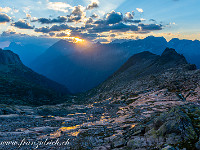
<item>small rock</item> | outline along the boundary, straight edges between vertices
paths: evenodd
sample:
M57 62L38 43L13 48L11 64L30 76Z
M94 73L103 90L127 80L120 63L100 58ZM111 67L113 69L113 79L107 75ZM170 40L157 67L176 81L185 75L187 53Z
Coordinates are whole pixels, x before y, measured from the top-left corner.
M136 137L134 137L134 139L129 140L127 144L128 148L136 149L137 148L141 148L147 145L144 138Z
M118 140L113 142L113 146L114 148L118 148L124 146L126 142L125 139L120 139Z

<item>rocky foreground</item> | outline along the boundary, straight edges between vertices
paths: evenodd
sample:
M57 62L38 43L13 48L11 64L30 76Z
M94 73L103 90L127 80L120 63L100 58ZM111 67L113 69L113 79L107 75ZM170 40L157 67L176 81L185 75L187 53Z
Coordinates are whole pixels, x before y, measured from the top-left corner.
M99 94L91 98L89 104L75 105L62 104L51 106L45 106L37 107L1 105L0 110L0 141L22 141L24 138L27 142L59 140L61 142L69 141L66 145L61 146L53 145L39 145L39 149L85 149L106 150L112 149L119 150L123 149L128 150L149 150L157 149L168 150L196 150L200 149L200 100L200 86L199 82L200 74L200 70L191 70L187 71L177 68L175 69L170 69L166 72L152 79L151 76L139 79L135 81L122 90L116 90ZM22 145L18 147L11 145L0 144L0 149L37 149L36 145ZM143 84L143 88L135 90L136 87L140 86ZM179 86L180 90L176 91Z

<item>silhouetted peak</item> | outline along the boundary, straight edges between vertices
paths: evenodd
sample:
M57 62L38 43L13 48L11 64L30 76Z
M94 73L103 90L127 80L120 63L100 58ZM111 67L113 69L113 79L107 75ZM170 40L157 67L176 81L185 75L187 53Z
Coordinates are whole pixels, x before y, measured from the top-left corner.
M173 55L175 54L176 56L176 54L179 55L175 50L176 49L170 48L166 48L162 54L161 56L170 55L174 54Z
M175 49L171 48L166 48L162 54L159 60L160 63L163 64L168 64L170 63L174 65L175 66L181 65L188 64L187 60L186 59L183 55L176 52Z
M167 42L165 38L163 37L157 37L153 36L149 36L147 37L143 40L148 40L153 41L151 40L156 41L160 41Z
M22 63L18 55L9 50L4 50L0 49L0 64L4 64L8 65L11 64L22 64Z
M101 45L101 43L99 41L95 44L100 45Z

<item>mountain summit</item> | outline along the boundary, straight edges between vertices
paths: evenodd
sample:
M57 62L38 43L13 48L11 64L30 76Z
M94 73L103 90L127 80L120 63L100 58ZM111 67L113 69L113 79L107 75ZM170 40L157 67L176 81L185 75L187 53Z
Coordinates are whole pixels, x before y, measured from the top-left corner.
M7 65L11 64L22 65L22 63L18 55L9 50L4 50L0 49L0 64L4 64Z
M162 54L161 55L157 55L147 51L139 53L134 55L113 75L115 76L121 74L119 73L123 73L124 79L126 78L129 79L139 77L146 75L152 74L164 71L167 69L172 68L183 65L188 64L184 56L176 52L175 49L170 48L166 48Z

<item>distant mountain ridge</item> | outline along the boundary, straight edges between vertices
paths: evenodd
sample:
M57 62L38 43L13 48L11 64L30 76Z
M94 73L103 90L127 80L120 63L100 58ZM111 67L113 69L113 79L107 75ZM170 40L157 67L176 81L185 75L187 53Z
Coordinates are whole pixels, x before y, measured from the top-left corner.
M144 51L148 51L155 54L160 55L162 54L166 47L173 48L179 53L184 55L186 59L189 63L196 64L199 69L200 65L200 59L198 59L200 54L200 42L198 41L185 40L173 39L170 41L168 43L164 37L158 37L150 36L143 39L131 40L127 40L117 41L107 44L94 43L88 47L81 46L81 45L68 42L65 40L61 40L56 43L48 49L31 64L30 67L37 72L44 75L53 80L59 83L64 84L69 87L69 88L73 93L84 92L93 88L97 86L104 81L111 75L116 71L133 55Z
M27 67L22 63L18 55L9 50L4 50L0 49L0 94L1 100L0 98L0 103L8 104L35 105L41 105L54 104L66 101L66 95L70 94L69 90L64 86L53 81L43 76L38 74Z
M31 68L36 71L60 83L66 84L69 88L69 89L75 93L79 92L83 92L93 88L101 83L109 77L113 73L122 65L126 62L126 60L134 54L143 51L149 51L153 52L157 49L165 50L166 40L162 38L148 37L147 39L141 40L130 41L125 43L118 43L102 44L98 43L94 44L89 47L81 47L80 45L68 42L64 40L61 40L52 46L32 63ZM152 49L153 46L156 49ZM154 39L154 42L151 40Z

